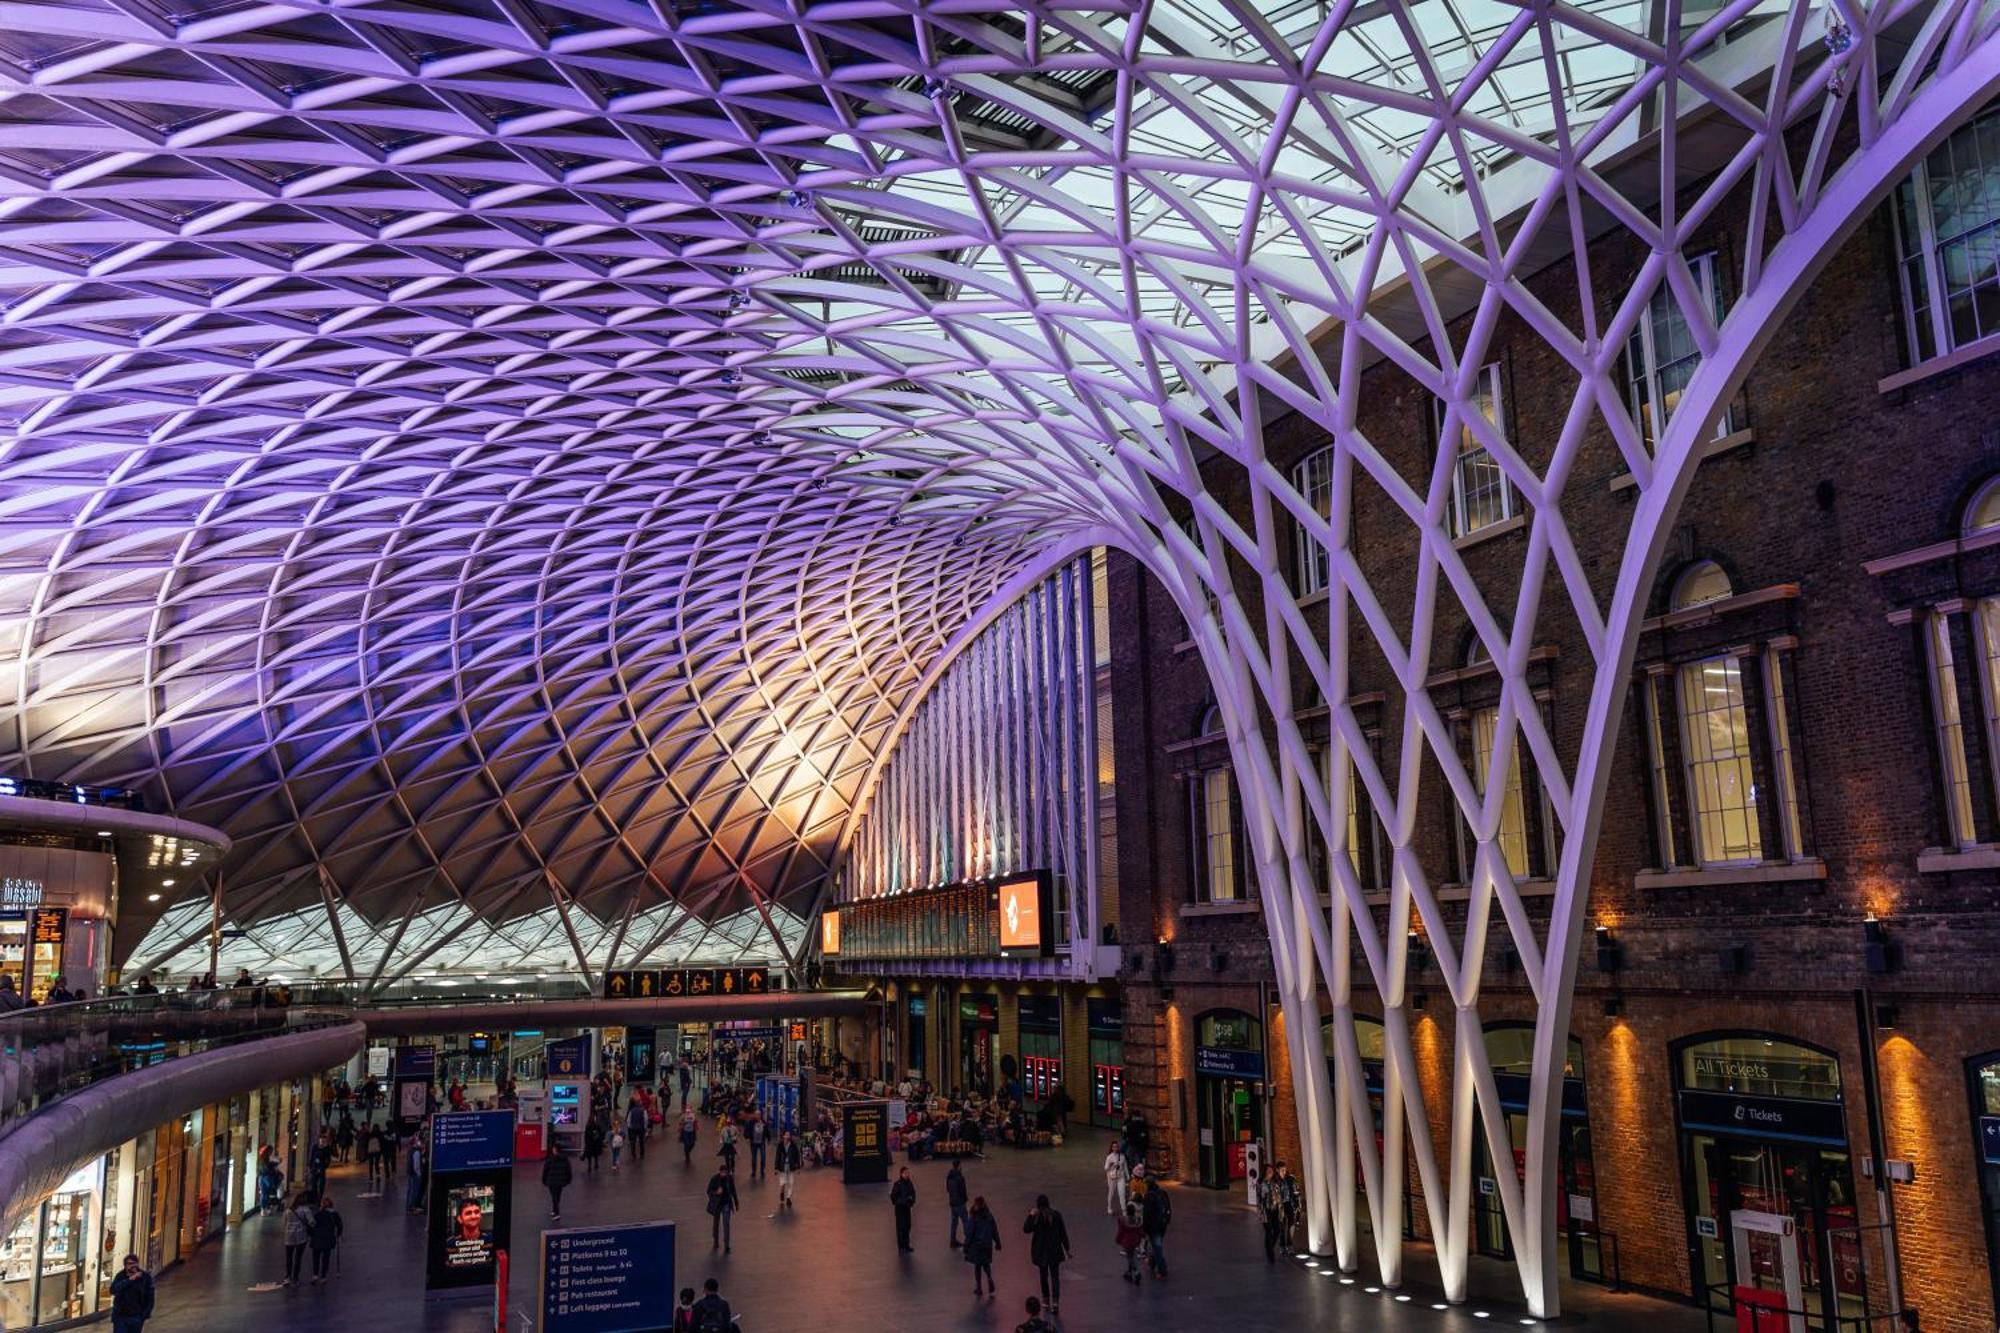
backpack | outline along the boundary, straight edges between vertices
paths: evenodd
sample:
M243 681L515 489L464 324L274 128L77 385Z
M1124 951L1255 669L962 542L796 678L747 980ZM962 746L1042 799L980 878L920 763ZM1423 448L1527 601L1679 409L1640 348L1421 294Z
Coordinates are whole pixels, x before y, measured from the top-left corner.
M695 1333L732 1333L718 1305L711 1305L706 1307L697 1307L694 1318Z

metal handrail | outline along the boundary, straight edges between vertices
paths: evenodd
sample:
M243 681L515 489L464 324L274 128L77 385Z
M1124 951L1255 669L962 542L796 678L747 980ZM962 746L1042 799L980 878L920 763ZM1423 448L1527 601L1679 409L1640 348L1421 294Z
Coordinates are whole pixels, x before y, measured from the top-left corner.
M0 1014L0 1138L67 1095L110 1078L171 1059L255 1039L352 1021L350 1005L284 1003L277 989L245 988L122 996L24 1008Z
M1758 1333L1790 1333L1793 1317L1808 1320L1808 1327L1845 1333L1918 1333L1919 1317L1916 1307L1905 1306L1899 1309L1851 1314L1815 1312L1800 1308L1765 1306L1745 1306L1741 1312L1737 1307L1734 1284L1723 1282L1708 1285L1705 1289L1709 1299L1705 1302L1708 1329L1713 1333L1718 1333L1717 1315L1726 1315L1731 1322L1725 1327L1731 1333L1742 1326L1737 1321L1740 1314L1748 1310L1752 1316L1751 1327ZM1718 1309L1717 1297L1726 1303Z

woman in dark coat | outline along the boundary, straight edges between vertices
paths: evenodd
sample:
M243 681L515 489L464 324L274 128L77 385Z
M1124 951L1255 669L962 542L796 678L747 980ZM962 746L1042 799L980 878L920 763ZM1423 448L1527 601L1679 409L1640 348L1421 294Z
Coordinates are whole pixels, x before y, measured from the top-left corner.
M1002 1248L996 1221L982 1195L973 1199L962 1252L966 1261L975 1267L975 1296L995 1294L997 1290L991 1267L995 1252Z
M587 1171L595 1173L604 1148L605 1135L600 1125L593 1118L587 1126L584 1135L582 1153Z
M319 1208L314 1215L310 1229L310 1243L315 1284L324 1283L345 1226L330 1195L321 1199Z
M1062 1215L1051 1207L1047 1195L1038 1195L1035 1207L1024 1221L1022 1232L1030 1237L1030 1258L1039 1271L1042 1297L1052 1314L1058 1309L1060 1297L1060 1267L1070 1254L1070 1245Z
M573 1180L573 1169L569 1159L558 1144L553 1149L545 1161L541 1174L541 1180L549 1194L551 1209L551 1221L560 1220L560 1201L563 1190Z

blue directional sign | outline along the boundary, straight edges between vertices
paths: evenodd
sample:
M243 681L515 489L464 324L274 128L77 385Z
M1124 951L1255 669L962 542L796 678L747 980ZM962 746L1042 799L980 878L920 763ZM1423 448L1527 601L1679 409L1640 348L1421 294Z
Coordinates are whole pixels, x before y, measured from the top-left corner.
M1989 1164L2000 1165L2000 1116L1981 1116L1980 1125L1983 1160Z
M675 1224L666 1220L619 1225L557 1229L543 1232L540 1290L541 1333L651 1333L666 1326L674 1306Z
M448 1112L432 1117L432 1170L438 1173L512 1166L514 1158L515 1111L511 1110Z
M591 1072L591 1038L586 1034L564 1040L549 1042L546 1047L548 1078L552 1080L589 1079Z

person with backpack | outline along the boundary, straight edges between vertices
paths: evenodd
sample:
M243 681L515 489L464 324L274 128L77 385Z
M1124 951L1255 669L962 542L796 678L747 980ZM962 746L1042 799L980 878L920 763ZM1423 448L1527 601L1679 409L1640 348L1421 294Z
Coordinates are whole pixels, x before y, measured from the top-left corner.
M698 1131L696 1114L693 1109L684 1105L679 1134L680 1142L684 1152L684 1166L691 1165L692 1152L696 1146Z
M1022 1232L1030 1237L1030 1259L1039 1271L1042 1297L1047 1301L1052 1314L1060 1308L1060 1268L1069 1256L1071 1247L1062 1215L1050 1205L1048 1196L1038 1194L1035 1206L1024 1221Z
M1114 1243L1125 1257L1126 1265L1122 1278L1136 1286L1142 1282L1138 1255L1145 1242L1140 1204L1135 1200L1126 1203L1115 1230Z
M1055 1333L1055 1326L1043 1317L1043 1309L1041 1301L1032 1295L1026 1299L1025 1308L1029 1318L1017 1326L1015 1333Z
M549 1194L552 1221L560 1220L560 1203L562 1192L573 1180L573 1166L559 1143L554 1145L541 1170L541 1180Z
M733 1333L734 1316L728 1302L720 1296L718 1280L709 1277L704 1283L704 1295L694 1306L692 1312L692 1326L694 1333Z
M708 1183L706 1191L707 1209L712 1219L712 1248L720 1248L727 1254L730 1249L732 1213L741 1206L733 1176L733 1166L725 1161Z
M1149 1252L1149 1264L1155 1277L1160 1280L1167 1280L1168 1270L1164 1241L1171 1222L1171 1202L1167 1192L1159 1183L1149 1183L1144 1193L1142 1223Z
M892 1185L889 1197L895 1212L898 1251L902 1253L909 1253L914 1248L910 1245L913 1210L916 1199L916 1191L908 1167L900 1168L898 1180Z
M344 1223L329 1195L322 1198L312 1221L309 1242L312 1250L313 1268L313 1284L325 1283L344 1229Z
M801 1147L792 1131L786 1129L777 1147L776 1157L779 1185L779 1202L781 1208L790 1208L793 1204L793 1190L795 1174L801 1169L803 1162Z
M749 1141L751 1170L752 1179L766 1176L766 1158L768 1127L762 1116L758 1115L752 1118L747 1127L747 1136Z
M112 1333L142 1333L143 1325L154 1311L155 1291L152 1275L144 1269L136 1255L128 1254L124 1259L122 1269L110 1282Z
M625 1132L622 1128L614 1127L609 1140L611 1156L611 1169L614 1174L619 1171L621 1159L627 1143L627 1137Z
M965 1261L973 1265L975 1272L975 1297L998 1293L991 1267L995 1253L1002 1248L996 1220L982 1196L976 1196L971 1204L962 1253ZM982 1291L982 1279L986 1287Z
M948 1206L950 1211L950 1248L956 1249L961 1248L960 1234L962 1226L969 1232L969 1216L967 1206L969 1191L960 1158L954 1155L945 1183Z

